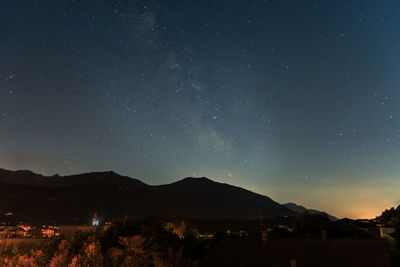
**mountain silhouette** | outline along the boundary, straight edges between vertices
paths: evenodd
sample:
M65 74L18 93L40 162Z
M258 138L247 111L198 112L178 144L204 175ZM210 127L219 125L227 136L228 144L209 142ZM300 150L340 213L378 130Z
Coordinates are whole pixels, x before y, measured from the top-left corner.
M2 169L0 167L0 181L21 185L41 186L50 187L62 187L78 185L83 184L114 184L130 186L149 186L144 183L136 179L125 176L122 176L112 171L102 172L95 172L79 174L75 175L61 176L57 174L50 176L45 176L41 175L28 170L23 170L13 171Z
M316 214L321 213L326 214L331 221L336 221L339 219L327 213L326 212L313 209L309 209L303 206L293 203L287 203L283 205L294 211L300 214L305 213L303 212L308 212L312 214Z
M65 176L45 176L28 171L11 171L0 169L0 220L28 221L38 223L89 223L90 219L94 212L98 212L100 219L106 220L127 215L138 216L153 216L169 218L222 219L247 220L255 220L261 213L264 217L287 216L298 216L299 214L267 197L236 186L216 182L204 177L200 178L189 177L174 183L156 186L148 185L136 179L118 175L113 172L96 172Z

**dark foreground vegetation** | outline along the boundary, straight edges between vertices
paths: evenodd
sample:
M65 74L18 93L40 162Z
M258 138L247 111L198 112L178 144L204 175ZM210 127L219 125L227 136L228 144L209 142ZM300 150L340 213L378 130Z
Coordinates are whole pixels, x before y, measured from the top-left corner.
M49 239L38 248L26 250L10 250L3 252L0 258L0 266L156 266L195 266L200 258L204 256L224 235L216 235L212 238L204 239L199 239L194 232L185 232L184 228L171 224L166 224L154 218L140 218L126 217L122 219L117 219L104 231L86 233L78 231L72 236L67 238L63 237Z
M400 204L397 208L393 207L390 209L385 210L381 215L376 218L376 221L386 226L394 228L395 231L391 234L385 237L389 240L392 266L400 266Z
M83 232L79 231L69 237L63 236L50 238L33 249L14 249L4 250L0 255L0 266L144 266L152 266L156 267L171 266L200 266L203 258L222 240L233 239L261 239L261 231L268 231L268 239L293 238L321 238L321 231L326 232L328 239L333 238L373 239L382 238L373 231L379 224L388 227L394 227L396 231L383 237L390 241L393 266L398 266L400 256L399 229L400 208L393 208L382 213L376 220L366 221L345 219L332 221L324 214L311 214L307 212L296 218L284 217L260 221L239 222L227 221L209 221L205 220L184 222L177 220L167 221L151 217L144 218L130 217L116 219L106 228L99 227L97 232Z

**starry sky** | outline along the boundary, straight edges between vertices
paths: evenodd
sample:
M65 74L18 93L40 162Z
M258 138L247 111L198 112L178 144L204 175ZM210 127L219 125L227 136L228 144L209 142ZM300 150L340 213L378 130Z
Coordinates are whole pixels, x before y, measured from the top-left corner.
M109 170L140 179L149 184L165 184L190 176L206 176L216 181L237 185L268 196L281 203L292 202L329 212L339 217L373 218L386 208L400 204L400 31L400 2L393 0L316 1L262 0L172 1L168 0L134 1L94 0L48 1L0 1L0 167L8 169L28 169L47 175Z

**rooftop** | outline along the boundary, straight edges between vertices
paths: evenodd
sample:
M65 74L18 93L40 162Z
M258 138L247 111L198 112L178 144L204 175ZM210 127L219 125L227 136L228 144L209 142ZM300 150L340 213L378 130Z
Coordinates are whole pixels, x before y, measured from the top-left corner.
M320 266L328 267L333 266L338 266L389 267L389 263L388 244L386 240L362 239L329 239L327 243L323 243L322 239L270 239L267 243L263 244L261 240L236 239L228 239L223 241L206 256L201 265L202 266L272 266L276 267L285 266L290 266L290 260L296 260L296 267L311 266L315 267Z

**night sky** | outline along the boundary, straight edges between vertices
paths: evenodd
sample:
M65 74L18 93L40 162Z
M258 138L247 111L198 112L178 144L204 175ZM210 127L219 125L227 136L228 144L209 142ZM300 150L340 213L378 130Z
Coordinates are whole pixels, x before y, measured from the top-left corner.
M394 0L380 1L294 1L282 0L248 1L201 1L197 0L173 1L118 1L104 0L46 1L0 1L0 167L8 169L28 169L47 175L109 170L136 178L150 184L170 183L188 176L206 176L214 180L240 186L269 196L280 203L294 202L308 207L327 211L339 217L346 216L353 218L374 217L384 209L400 204L400 3Z

